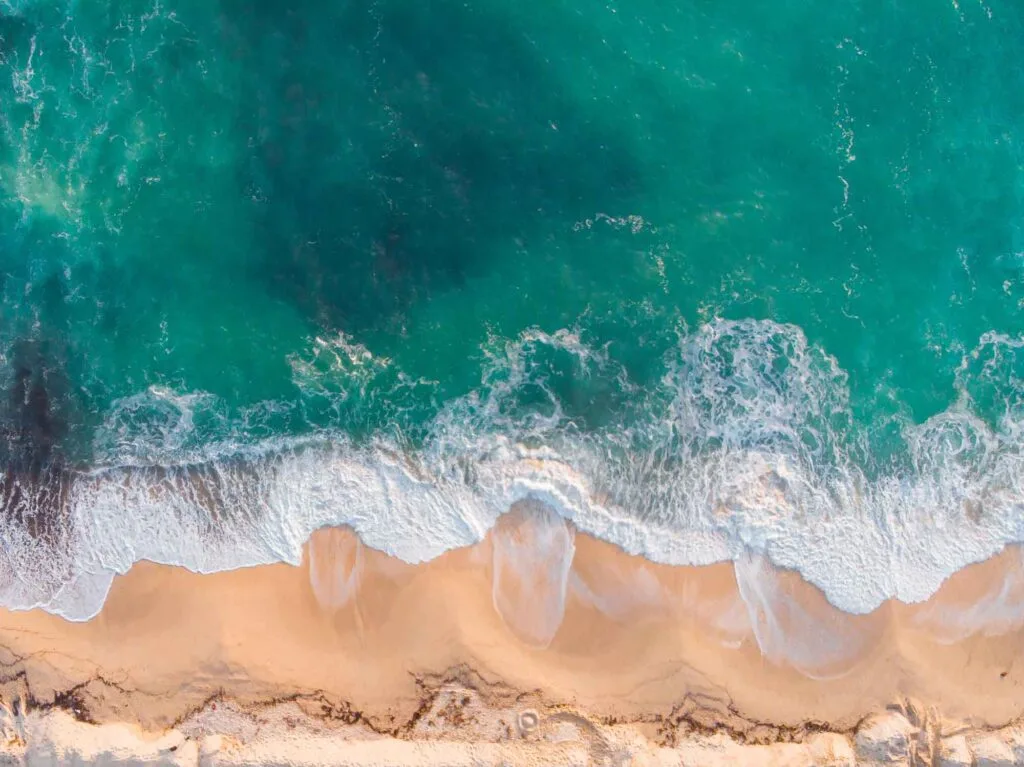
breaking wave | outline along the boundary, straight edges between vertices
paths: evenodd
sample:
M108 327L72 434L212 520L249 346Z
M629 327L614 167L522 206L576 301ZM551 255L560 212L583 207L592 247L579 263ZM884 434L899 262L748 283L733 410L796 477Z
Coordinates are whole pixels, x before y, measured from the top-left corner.
M995 334L984 336L958 369L956 404L920 424L898 414L881 423L860 424L852 413L848 378L834 358L807 340L799 328L768 321L716 321L678 336L657 385L640 386L606 348L587 344L577 332L527 332L514 340L491 339L480 386L443 404L418 435L380 428L365 437L324 429L303 437L274 437L252 427L253 413L235 414L213 395L153 388L116 403L94 437L95 466L42 475L8 472L0 489L6 523L0 527L0 601L12 608L38 607L80 621L98 612L114 577L142 559L208 572L279 561L299 564L304 542L321 526L350 525L365 544L414 563L481 540L514 503L532 498L581 530L659 563L700 565L733 559L753 573L760 558L800 573L845 612L867 613L890 597L912 603L929 597L949 574L1024 538L1020 371L1024 370L1023 342ZM307 405L345 407L377 390L375 404L402 410L405 393L430 384L410 380L351 339L316 339L308 356L291 360L296 382ZM879 433L900 449L880 450Z

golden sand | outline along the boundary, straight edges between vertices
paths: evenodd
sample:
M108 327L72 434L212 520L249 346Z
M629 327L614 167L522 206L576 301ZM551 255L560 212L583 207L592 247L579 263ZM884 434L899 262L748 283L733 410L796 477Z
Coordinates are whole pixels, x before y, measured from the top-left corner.
M310 714L356 723L379 736L412 737L424 710L437 702L440 689L468 689L489 704L548 712L569 710L598 726L629 725L661 746L678 746L692 735L722 734L737 742L801 741L818 731L849 734L870 715L896 703L976 729L1006 726L1024 713L1021 623L1013 610L1024 603L1021 551L1016 548L958 573L924 604L887 603L869 615L850 615L833 608L815 587L756 558L742 563L759 594L740 594L736 564L681 568L654 564L582 534L550 529L551 521L520 509L506 516L485 541L420 565L409 565L365 546L348 529L321 530L310 539L303 566L274 565L206 575L144 562L116 581L99 617L76 624L40 611L0 612L1 697L8 710L61 707L81 721L138 725L151 731L169 728L219 703L243 708L295 700Z

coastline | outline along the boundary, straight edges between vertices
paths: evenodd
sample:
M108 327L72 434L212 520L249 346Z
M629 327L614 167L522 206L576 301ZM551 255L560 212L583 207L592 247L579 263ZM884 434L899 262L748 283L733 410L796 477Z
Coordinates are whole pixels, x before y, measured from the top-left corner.
M513 511L483 542L414 566L367 547L346 529L320 530L309 541L302 566L268 565L208 575L144 562L116 580L101 614L87 623L73 623L38 610L0 613L0 695L9 722L70 716L60 727L129 725L151 733L173 732L224 707L249 715L283 705L298 705L308 719L357 726L356 740L432 741L426 714L457 693L479 709L474 717L513 728L469 726L459 704L442 706L455 721L435 725L442 739L488 743L518 742L511 721L527 710L537 712L539 725L558 713L582 718L571 727L624 728L654 748L675 752L715 738L735 744L799 743L832 733L852 745L870 717L896 705L909 726L932 733L985 732L1011 725L1024 715L1024 666L1016 662L1024 624L1012 611L1020 592L1021 551L1016 547L956 573L924 604L889 602L867 616L842 613L795 573L779 572L761 560L694 568L654 564L571 529L554 535L533 514Z

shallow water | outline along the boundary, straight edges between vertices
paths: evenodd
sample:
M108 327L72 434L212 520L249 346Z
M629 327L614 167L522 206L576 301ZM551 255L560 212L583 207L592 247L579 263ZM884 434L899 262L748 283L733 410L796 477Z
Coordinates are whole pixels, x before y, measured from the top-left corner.
M297 562L306 537L320 525L351 524L366 543L415 562L480 539L514 501L531 496L582 529L661 562L698 564L757 555L801 572L846 611L867 612L888 597L922 600L953 570L1023 539L1024 234L1021 229L1024 78L1018 59L1024 16L1014 2L776 4L681 2L500 4L496 2L250 3L185 0L0 0L0 368L4 519L0 602L86 618L99 608L113 575L142 557L207 571L278 560Z

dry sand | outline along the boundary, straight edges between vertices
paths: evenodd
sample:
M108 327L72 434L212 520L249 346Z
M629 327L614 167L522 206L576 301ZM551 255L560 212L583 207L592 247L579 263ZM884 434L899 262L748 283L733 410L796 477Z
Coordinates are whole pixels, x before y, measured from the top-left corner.
M367 548L347 529L322 530L311 539L303 567L277 565L206 575L144 562L117 579L101 614L88 623L71 623L43 612L0 612L0 727L7 735L9 755L35 763L69 761L60 748L80 748L75 759L94 763L110 742L140 760L190 762L201 753L226 763L545 764L592 763L617 742L635 763L691 764L730 762L796 764L845 763L844 746L868 760L870 726L885 730L876 740L932 759L961 745L951 735L962 731L964 754L1015 748L1012 724L1024 714L1024 667L1017 662L1024 624L1024 569L1019 548L955 574L929 602L920 605L886 604L868 616L852 616L834 609L816 588L759 560L697 568L656 565L522 509L505 516L487 541L413 566ZM235 721L267 721L262 735L235 732ZM759 592L741 599L736 574L740 567ZM782 744L741 756L727 750L754 744ZM153 746L158 737L184 738L182 749ZM210 746L211 738L223 736L233 747ZM889 708L889 721L869 718Z

